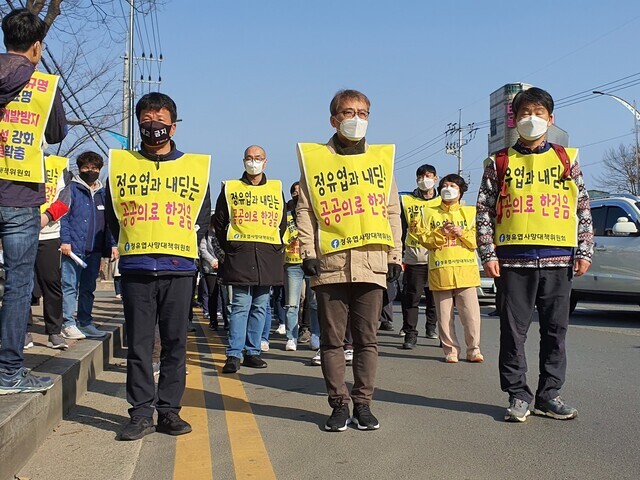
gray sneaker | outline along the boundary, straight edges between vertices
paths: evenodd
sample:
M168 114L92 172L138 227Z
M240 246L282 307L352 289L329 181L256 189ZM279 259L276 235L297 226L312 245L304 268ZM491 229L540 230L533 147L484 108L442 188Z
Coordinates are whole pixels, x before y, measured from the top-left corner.
M536 401L534 409L534 413L537 415L542 415L561 420L567 420L575 418L578 414L577 409L566 404L560 396L554 398L546 401Z
M30 348L33 348L34 346L32 335L30 332L27 332L25 336L24 346L24 350L26 350Z
M53 387L53 378L46 376L34 376L28 369L23 367L15 373L11 375L0 371L0 395L14 394L19 393L28 393L43 392L48 390Z
M529 404L523 400L511 397L509 406L506 410L504 419L508 422L524 422L530 413L529 408Z
M48 341L47 345L49 348L56 349L66 350L68 347L68 345L64 339L61 334L52 334L48 336Z

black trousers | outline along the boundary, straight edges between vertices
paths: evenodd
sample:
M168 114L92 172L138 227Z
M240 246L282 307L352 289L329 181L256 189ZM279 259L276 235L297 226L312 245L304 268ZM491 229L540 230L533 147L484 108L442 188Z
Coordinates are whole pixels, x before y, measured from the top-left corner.
M403 329L406 334L418 334L417 326L418 322L419 302L424 291L426 302L426 326L427 332L436 332L437 320L434 297L428 287L428 264L406 265L403 277L402 302Z
M383 304L382 311L380 319L381 322L386 322L393 323L393 305L397 292L398 288L398 284L397 280L393 282L387 282L387 287L383 294Z
M500 280L501 295L499 308L500 314L500 343L499 366L501 389L513 397L532 403L534 397L526 379L527 365L525 353L525 343L535 308L538 310L540 335L539 370L539 380L535 397L535 401L545 401L556 397L565 381L567 363L566 358L565 341L569 320L572 268L568 267L535 269L523 268L502 268Z
M210 318L210 324L213 324L217 325L218 323L217 315L220 291L218 290L220 289L217 275L205 274L204 279L206 283L209 294L208 299L208 307ZM226 314L223 307L223 318L227 315Z
M193 276L167 276L135 275L122 273L123 303L128 343L127 362L127 380L126 385L127 399L131 405L129 412L131 417L138 416L152 417L155 394L152 361L156 322L159 329L161 345L161 365L156 406L158 413L179 412L181 399L185 388L186 344L188 316L193 294Z
M61 282L60 238L44 240L39 241L35 267L35 275L37 283L40 287L43 299L43 314L45 326L45 330L48 335L60 334L63 322L63 298Z

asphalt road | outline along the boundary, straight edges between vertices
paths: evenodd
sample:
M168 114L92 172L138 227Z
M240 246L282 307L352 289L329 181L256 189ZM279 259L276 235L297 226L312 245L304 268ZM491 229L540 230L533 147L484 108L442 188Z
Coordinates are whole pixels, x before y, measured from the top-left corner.
M350 479L474 479L541 478L578 479L640 479L640 307L579 303L568 336L568 378L562 396L579 410L578 418L569 422L532 416L523 424L504 423L502 419L508 396L500 391L497 372L498 320L483 314L481 346L486 359L485 364L444 364L438 342L421 337L415 351L400 350L402 339L394 332L381 332L377 388L372 409L382 424L378 431L362 432L350 427L345 433L326 433L322 428L329 412L320 368L308 365L312 352L303 346L296 352L285 352L283 336L272 336L271 351L263 355L270 366L265 370L240 369L239 375L223 376L218 373L224 358L221 339L199 326L195 335L190 337L189 371L182 415L194 425L194 433L175 438L155 433L135 442L115 442L116 434L127 419L123 362L114 365L95 382L92 390L47 440L18 476L31 479L110 479L127 480L268 478L289 479L339 478ZM537 383L537 324L530 331L527 351L532 389ZM396 305L396 330L402 318Z

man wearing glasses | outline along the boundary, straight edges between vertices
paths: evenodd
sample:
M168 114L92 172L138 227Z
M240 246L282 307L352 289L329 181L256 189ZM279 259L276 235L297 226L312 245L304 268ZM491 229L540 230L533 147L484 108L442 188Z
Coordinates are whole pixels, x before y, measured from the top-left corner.
M377 326L383 302L383 291L387 283L397 280L401 272L401 228L398 192L393 176L395 145L368 145L365 139L369 115L370 102L363 93L353 90L342 90L336 94L330 104L330 124L337 131L327 144L309 143L298 144L298 156L301 170L300 191L297 210L300 250L305 273L310 276L317 298L321 335L321 364L328 392L328 402L334 410L324 426L327 431L344 431L352 421L361 430L379 429L378 419L370 412L377 365ZM353 362L354 384L350 394L345 382L345 360L343 345L348 325L353 337L354 357ZM351 419L349 405L352 399L354 404Z
M270 321L266 316L270 287L283 285L284 248L281 240L286 228L285 203L281 182L277 180L268 180L264 173L267 163L266 153L262 147L255 145L245 149L243 160L245 172L239 180L231 180L224 182L216 204L214 219L215 235L225 254L221 270L223 284L228 288L231 308L229 322L228 347L226 351L227 358L222 373L236 373L240 367L240 361L244 357L243 365L252 368L266 368L267 364L260 358L261 335L266 321Z

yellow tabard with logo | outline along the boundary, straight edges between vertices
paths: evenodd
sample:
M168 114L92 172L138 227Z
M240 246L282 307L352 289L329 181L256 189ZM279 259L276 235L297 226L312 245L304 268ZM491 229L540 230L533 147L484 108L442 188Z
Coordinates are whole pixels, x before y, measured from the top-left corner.
M176 160L156 162L147 159L137 152L122 150L111 150L109 157L109 184L113 206L120 225L118 244L120 255L163 254L194 258L198 258L198 250L196 230L196 221L204 200L209 181L210 155L186 154Z
M0 122L0 179L36 183L41 183L45 182L45 176L42 145L44 140L44 133L52 107L59 77L55 75L46 74L35 71L29 82L13 101L7 104L4 116Z
M57 190L59 178L68 167L68 158L52 155L47 155L44 160L46 172L45 191L45 203L40 208L42 214L54 202L57 197Z
M405 239L405 245L412 247L422 247L418 239L415 235L418 224L425 208L428 208L440 204L441 199L438 197L427 200L422 200L410 194L402 194L400 197L404 216L407 223L407 231Z
M572 178L562 179L564 168L555 151L551 148L546 153L523 155L513 149L509 149L509 164L505 174L505 195L499 199L500 205L500 217L496 221L495 245L541 245L571 247L577 245L577 210L578 188ZM565 148L572 165L578 154L578 149Z
M475 249L469 249L454 238L448 238L446 244L440 249L429 251L429 269L458 266L464 266L477 265L477 261ZM441 227L445 221L451 222L455 225L467 229L475 223L475 217L476 211L475 207L469 206L462 206L457 210L446 212L440 209L439 205L424 209L424 222L430 232Z
M301 264L302 260L300 253L298 237L299 233L295 222L293 216L290 212L287 212L287 228L284 235L283 241L285 245L285 251L284 264Z
M282 192L282 183L278 180L268 180L264 185L249 185L239 180L230 180L225 182L225 193L229 211L230 224L227 233L227 240L233 241L256 242L281 245L282 241L279 228L284 212Z
M395 145L370 145L365 153L354 155L340 155L331 153L325 144L299 143L298 148L300 167L304 172L311 202L318 225L319 245L322 253L326 254L349 249L368 244L394 245L388 214L388 204L392 181L395 150Z

